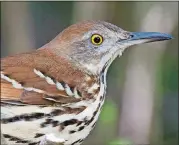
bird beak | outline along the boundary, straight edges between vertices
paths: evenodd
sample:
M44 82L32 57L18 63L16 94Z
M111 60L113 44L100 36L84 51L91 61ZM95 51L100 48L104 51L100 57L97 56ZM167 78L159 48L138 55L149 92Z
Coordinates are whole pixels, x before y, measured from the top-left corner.
M135 44L145 43L157 41L161 41L166 40L173 39L173 37L171 35L163 33L155 32L131 32L129 33L130 37L131 38L127 39L127 41L132 43Z

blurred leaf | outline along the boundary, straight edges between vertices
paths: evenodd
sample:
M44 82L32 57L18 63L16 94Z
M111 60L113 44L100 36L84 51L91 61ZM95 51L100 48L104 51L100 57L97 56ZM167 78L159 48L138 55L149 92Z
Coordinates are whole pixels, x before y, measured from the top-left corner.
M178 47L173 46L173 48L171 45L173 44L170 44L170 47L166 49L164 56L163 55L162 66L161 70L162 72L162 80L161 84L163 87L164 95L165 93L178 92Z
M119 139L115 140L109 143L109 145L129 145L133 144L129 141L122 139Z
M113 123L117 120L118 114L117 106L112 102L112 101L108 100L106 101L101 113L100 118L100 123L105 124L109 124Z

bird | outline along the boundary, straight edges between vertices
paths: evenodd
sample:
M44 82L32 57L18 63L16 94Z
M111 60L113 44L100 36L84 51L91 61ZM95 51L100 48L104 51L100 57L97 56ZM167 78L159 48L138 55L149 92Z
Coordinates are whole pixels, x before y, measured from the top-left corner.
M111 23L99 20L95 21L91 20L87 20L72 25L66 28L48 43L38 49L28 52L13 55L1 58L1 131L7 143L15 145L24 144L30 145L41 144L44 138L50 141L63 145L80 145L94 128L105 100L107 84L106 79L108 69L112 63L116 58L121 56L125 49L133 45L152 42L172 39L172 35L158 32L133 32L127 31Z

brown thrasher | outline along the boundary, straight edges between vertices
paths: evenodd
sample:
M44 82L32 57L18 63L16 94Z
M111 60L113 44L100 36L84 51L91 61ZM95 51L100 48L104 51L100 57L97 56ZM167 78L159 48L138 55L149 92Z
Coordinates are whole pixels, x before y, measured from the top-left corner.
M25 53L7 57L1 59L1 131L7 142L13 144L22 144L35 145L45 138L54 142L60 143L64 145L80 145L94 127L100 113L105 98L106 90L106 77L107 71L110 65L117 56L121 56L124 49L132 45L156 41L167 40L172 38L171 35L154 32L131 32L125 31L115 25L102 21L85 21L71 26L66 29L50 42L39 49L29 53Z

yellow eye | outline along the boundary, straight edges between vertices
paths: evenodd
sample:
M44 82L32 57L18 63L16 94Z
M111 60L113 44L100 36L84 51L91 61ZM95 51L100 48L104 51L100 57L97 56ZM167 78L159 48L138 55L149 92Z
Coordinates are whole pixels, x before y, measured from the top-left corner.
M98 45L102 44L103 40L103 37L101 35L97 34L93 34L91 38L91 40L92 44L97 45Z

